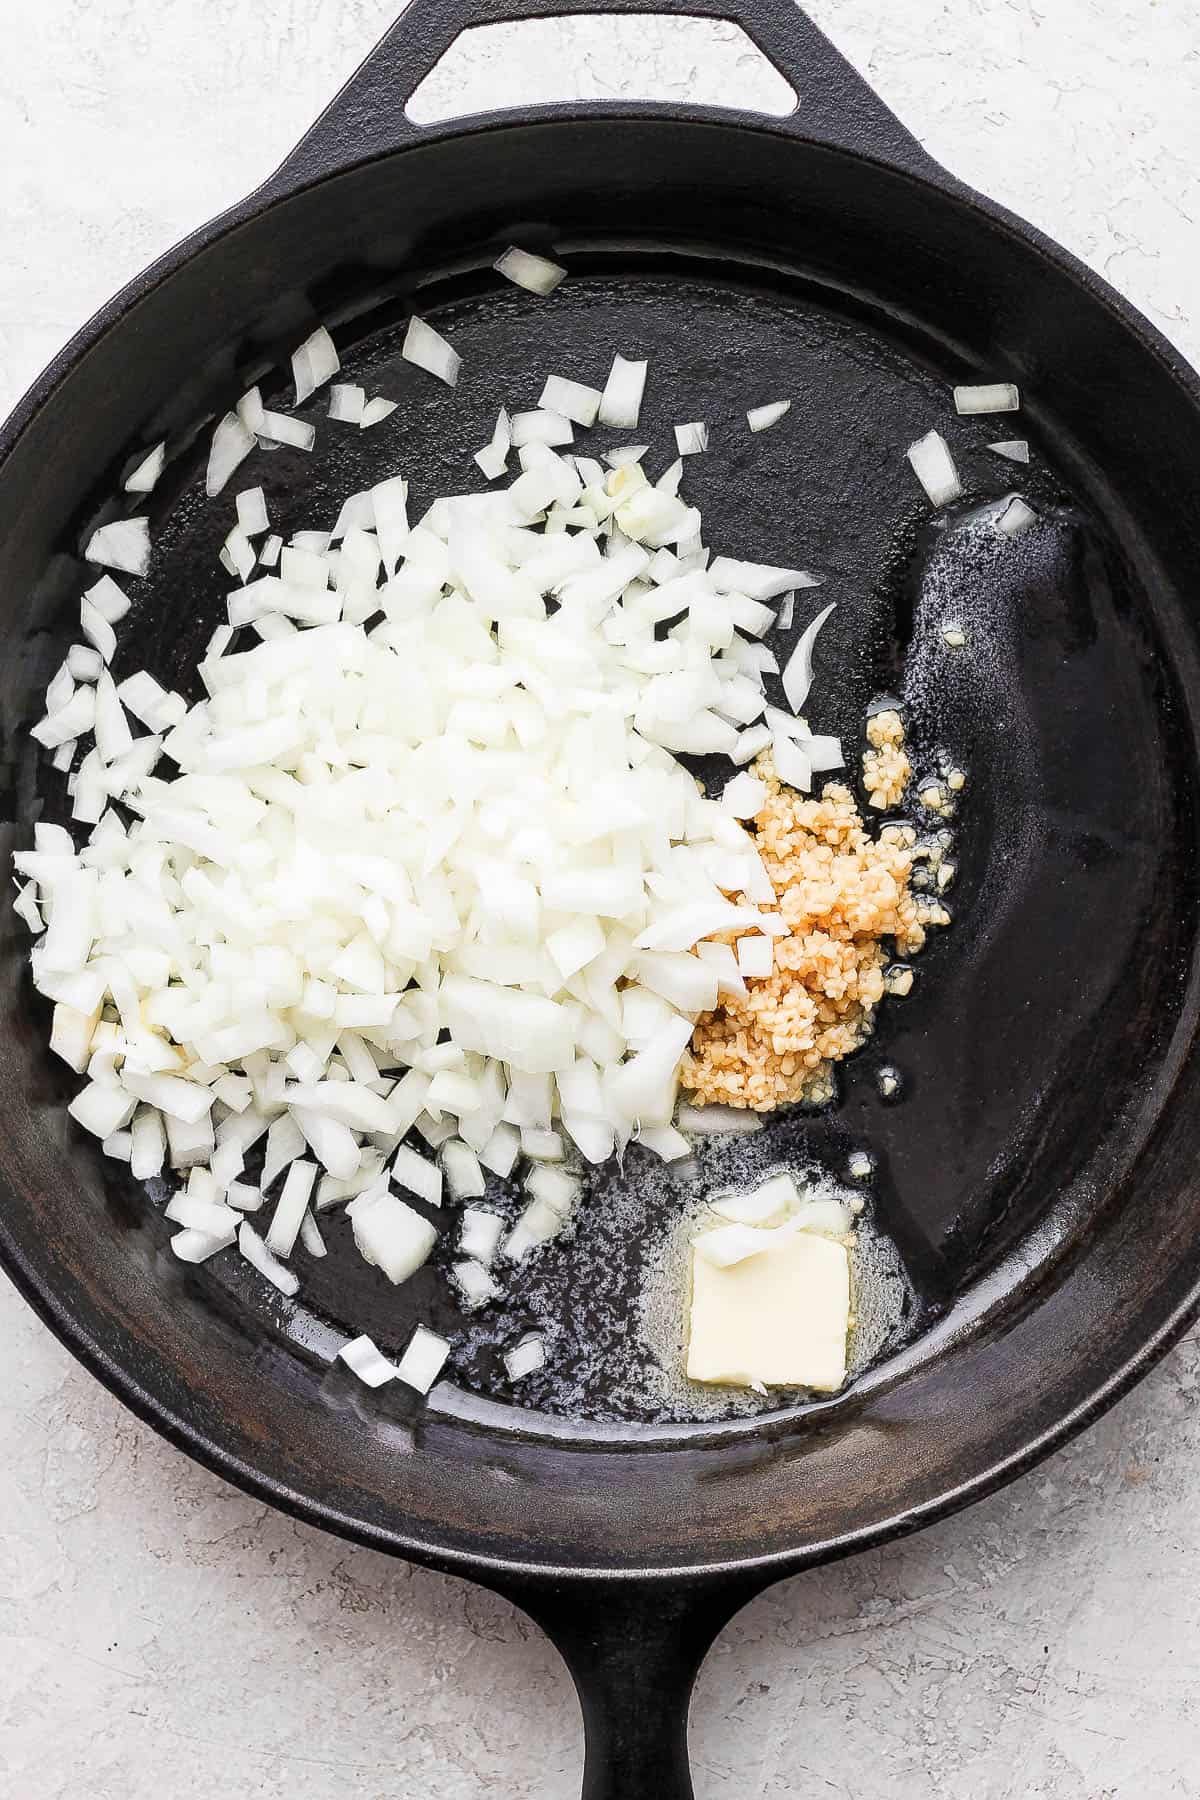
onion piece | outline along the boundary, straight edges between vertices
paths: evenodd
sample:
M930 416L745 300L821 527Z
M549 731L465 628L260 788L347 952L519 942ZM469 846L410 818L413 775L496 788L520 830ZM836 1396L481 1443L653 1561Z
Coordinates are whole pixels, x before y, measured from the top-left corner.
M235 411L238 419L252 438L258 438L264 416L264 409L260 389L256 386L246 391L238 402Z
M989 444L988 448L992 453L1013 462L1027 465L1030 461L1030 446L1027 440L1006 440Z
M818 635L835 608L837 603L831 603L818 614L804 630L782 672L782 683L788 703L794 713L799 714L808 697L813 681L813 651Z
M488 480L496 480L506 472L508 455L512 446L511 425L508 411L501 407L490 443L474 455L474 459Z
M72 645L67 654L66 667L74 680L80 682L94 682L105 665L104 660L92 646Z
M1038 522L1038 514L1019 497L1013 496L995 521L995 528L999 536L1013 538L1022 534Z
M824 578L807 571L773 567L718 556L708 570L709 581L718 592L742 594L761 604L777 597L790 589L815 587L823 585Z
M482 1196L486 1190L486 1182L476 1154L467 1144L457 1140L449 1140L442 1148L442 1166L446 1184L455 1201Z
M422 1394L428 1394L450 1355L450 1343L423 1325L418 1325L396 1368L398 1378Z
M738 938L736 945L736 955L739 972L745 979L767 979L771 976L774 965L773 947L770 940L761 936Z
M763 405L749 410L746 416L750 432L757 433L768 429L780 420L789 410L792 403L789 399Z
M140 515L131 518L115 520L97 529L89 539L84 555L87 561L143 577L149 570L151 549L149 520Z
M707 424L700 422L674 426L674 432L678 452L680 457L707 452L709 445L709 433Z
M1013 412L1020 409L1020 395L1017 387L1011 382L970 386L956 386L953 391L955 407L959 415L967 416Z
M566 277L567 271L564 267L542 256L511 246L493 265L494 270L519 287L545 298L557 288Z
M551 375L546 381L539 399L539 406L550 413L558 415L588 429L596 423L602 398L600 390L557 375Z
M269 532L269 519L264 491L260 486L241 491L236 497L238 525L247 538Z
M316 440L316 430L312 424L272 411L263 411L260 435L264 441L295 448L307 453L313 450Z
M291 1163L265 1239L267 1249L277 1256L286 1257L292 1253L311 1196L317 1173L316 1164L300 1160Z
M131 1172L137 1180L148 1180L161 1173L166 1158L166 1137L161 1116L153 1107L140 1106L133 1116L131 1127Z
M651 447L646 444L615 447L604 455L604 460L613 470L639 463Z
M410 320L401 353L404 359L438 378L450 387L456 387L461 366L461 357L443 337L424 320L414 315Z
M91 645L98 651L105 664L110 663L116 649L116 636L112 627L86 595L81 599L80 610L81 629Z
M236 576L244 585L252 574L256 563L256 554L250 541L241 527L237 525L227 536L223 548L226 565L231 575Z
M361 386L352 384L336 384L331 387L328 417L332 421L345 423L357 426L361 425L366 401L365 391Z
M26 925L31 934L35 936L40 935L46 925L35 897L34 884L29 884L18 892L18 896L13 903L13 911Z
M546 1352L544 1340L536 1334L528 1334L504 1354L505 1369L510 1380L514 1382L525 1379L543 1368L546 1362Z
M802 792L811 792L813 770L812 765L802 745L791 738L775 733L772 740L773 758L777 774L782 782Z
M532 444L541 444L556 448L573 443L573 427L565 416L542 410L514 414L511 421L511 443L518 448Z
M621 430L637 426L642 402L648 364L645 360L629 360L617 353L603 392L598 412L599 422Z
M171 1248L176 1258L190 1264L200 1264L235 1243L236 1233L230 1232L216 1236L193 1229L183 1229L171 1238Z
M384 1357L370 1337L363 1335L342 1345L337 1354L354 1375L368 1387L375 1389L397 1378L397 1367Z
M320 387L330 380L340 370L340 359L332 338L326 328L320 326L293 355L292 362L297 405L303 404Z
M384 1189L377 1189L357 1196L347 1207L357 1248L367 1262L380 1268L389 1281L397 1285L408 1279L428 1258L437 1240L437 1231L416 1210Z
M470 1259L451 1264L451 1278L459 1289L465 1310L477 1310L498 1296L501 1291L499 1284L484 1265Z
M126 492L138 494L148 494L153 491L163 472L166 460L166 446L164 440L150 450L127 477L123 485Z
M796 1227L790 1222L774 1228L764 1228L741 1224L727 1224L701 1233L691 1240L697 1256L716 1268L725 1270L751 1257L765 1253L787 1242L795 1233Z
M932 505L939 509L960 497L964 490L946 440L934 429L909 447L907 454L910 463Z
M76 684L64 661L60 663L58 670L45 694L45 708L48 713L60 713L76 690Z
M380 396L376 396L366 401L360 422L360 429L368 430L387 420L398 408L398 403Z
M102 1140L123 1129L130 1123L137 1102L121 1088L92 1080L68 1105L68 1111L77 1123Z
M318 1259L324 1258L328 1252L321 1232L311 1211L306 1211L300 1226L300 1242L308 1254Z
M218 423L212 440L206 474L206 492L209 498L215 497L223 491L230 477L256 446L256 437L236 412L230 412Z
M31 727L31 735L47 749L55 750L69 742L74 743L78 737L94 728L96 709L96 697L94 688L82 686L74 691L69 701Z
M714 1105L695 1107L686 1104L679 1107L676 1117L677 1129L695 1136L755 1133L763 1129L763 1119L753 1111Z
M801 1196L794 1179L789 1173L783 1172L762 1182L748 1193L719 1195L710 1201L711 1209L727 1222L752 1227L773 1226L791 1213L800 1203Z
M721 804L734 817L740 819L754 818L767 802L767 790L765 783L750 774L744 772L734 777L726 784L721 797Z
M487 1209L476 1207L467 1207L462 1216L462 1223L459 1243L463 1254L486 1266L493 1260L504 1232L505 1225L502 1216Z
M691 1146L686 1137L673 1126L643 1126L636 1141L666 1162L678 1162L691 1156Z

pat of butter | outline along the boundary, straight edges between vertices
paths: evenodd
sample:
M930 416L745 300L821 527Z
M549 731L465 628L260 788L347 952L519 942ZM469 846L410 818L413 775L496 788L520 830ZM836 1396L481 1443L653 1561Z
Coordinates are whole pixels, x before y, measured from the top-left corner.
M718 1268L693 1252L691 1320L687 1372L691 1380L721 1384L805 1387L835 1393L845 1382L851 1287L849 1253L842 1243L801 1230L775 1247L725 1268Z

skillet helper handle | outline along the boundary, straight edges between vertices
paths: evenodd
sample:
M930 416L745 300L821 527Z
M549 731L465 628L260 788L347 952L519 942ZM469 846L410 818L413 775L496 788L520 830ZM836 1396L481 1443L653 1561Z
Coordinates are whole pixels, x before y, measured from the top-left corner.
M868 155L925 178L942 171L794 0L410 0L404 12L263 189L263 193L279 197L360 162L435 135L446 127L417 125L407 116L407 104L421 83L464 31L474 26L570 16L625 14L718 20L738 24L798 94L798 108L788 117L758 119L768 129ZM648 110L669 114L675 107L648 105Z
M581 1800L695 1800L688 1755L688 1709L697 1673L718 1633L763 1584L685 1586L623 1583L574 1583L513 1587L502 1590L544 1630L565 1660L576 1685L584 1721L586 1755Z

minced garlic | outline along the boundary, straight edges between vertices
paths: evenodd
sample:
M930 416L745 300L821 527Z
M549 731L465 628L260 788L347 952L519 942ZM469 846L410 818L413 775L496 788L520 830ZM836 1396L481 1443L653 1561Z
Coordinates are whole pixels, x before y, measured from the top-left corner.
M872 1032L874 1012L885 992L886 939L902 957L916 953L925 942L925 926L948 919L942 908L919 901L909 889L914 849L908 830L886 829L875 839L867 832L849 789L832 782L817 800L780 785L769 756L762 756L754 769L768 789L766 802L750 825L790 935L775 940L775 965L769 977L747 980L746 998L731 996L714 1012L701 1016L681 1071L682 1085L703 1102L767 1111L787 1102L825 1100L832 1092L831 1066L859 1047ZM870 721L869 732L886 714Z
M869 747L863 754L863 774L870 805L878 811L889 810L900 804L911 777L911 764L904 748L904 727L899 713L890 709L876 713L868 720L866 731Z

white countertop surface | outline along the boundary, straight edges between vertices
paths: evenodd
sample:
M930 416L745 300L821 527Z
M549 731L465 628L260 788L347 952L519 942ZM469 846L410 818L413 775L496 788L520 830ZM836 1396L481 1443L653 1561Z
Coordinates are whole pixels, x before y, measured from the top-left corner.
M4 1283L0 1295L7 1375L0 1396L0 1788L11 1800L464 1800L482 1793L559 1800L577 1791L582 1739L574 1694L556 1654L520 1614L479 1589L380 1557L291 1523L200 1470L138 1423L68 1357ZM807 1794L862 1800L1166 1800L1200 1795L1200 1337L1193 1336L1089 1435L1001 1496L904 1544L783 1583L739 1616L709 1657L692 1712L698 1800ZM94 308L169 243L254 185L275 165L395 14L391 0L6 0L0 80L0 413ZM810 11L939 160L1048 230L1106 275L1194 360L1200 360L1200 14L1183 0L811 0ZM539 54L513 50L510 29L463 47L428 85L427 107L602 94L771 98L772 80L722 27L572 23L542 26Z

